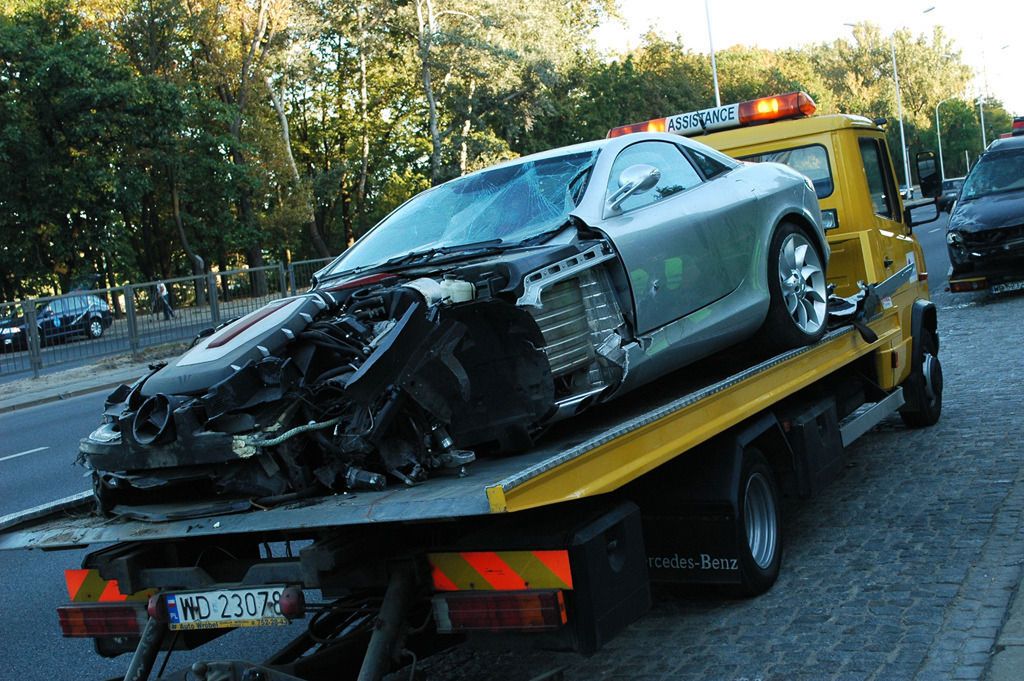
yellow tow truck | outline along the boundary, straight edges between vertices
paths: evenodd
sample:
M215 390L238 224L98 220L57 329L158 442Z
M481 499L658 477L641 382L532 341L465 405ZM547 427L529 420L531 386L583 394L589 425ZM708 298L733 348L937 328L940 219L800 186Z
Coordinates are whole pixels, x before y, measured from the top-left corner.
M931 426L941 415L942 377L935 306L928 300L927 269L900 194L879 122L848 115L815 116L809 96L791 93L616 128L609 134L654 130L702 135L699 140L743 160L785 162L811 178L820 200L832 253L827 276L834 289L831 329L819 343L772 356L753 348L734 349L659 381L640 393L554 426L537 447L519 455L477 461L469 475L441 477L420 486L302 499L257 511L223 508L204 518L176 518L172 504L162 511L160 520L92 515L90 492L0 519L0 549L58 549L104 544L66 577L73 603L57 608L65 636L94 638L100 655L133 653L125 679L147 679L160 651L196 647L234 628L275 625L310 615L308 630L285 648L260 662L208 662L200 679L283 681L321 677L380 679L407 649L422 657L456 636L514 636L537 645L591 653L651 607L651 581L727 584L751 596L771 588L783 563L780 496L812 497L844 468L844 447L896 410L910 427ZM917 159L923 186L931 186L928 155ZM309 591L318 591L321 603L305 604Z

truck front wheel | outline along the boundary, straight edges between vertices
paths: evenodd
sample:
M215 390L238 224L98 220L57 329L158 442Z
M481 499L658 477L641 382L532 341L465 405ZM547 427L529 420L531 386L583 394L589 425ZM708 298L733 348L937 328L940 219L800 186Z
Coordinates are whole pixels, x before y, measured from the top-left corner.
M754 596L765 592L775 583L781 567L782 539L778 490L772 470L759 450L749 447L744 453L741 473L739 477L737 530L738 534L740 582L739 593L745 596Z

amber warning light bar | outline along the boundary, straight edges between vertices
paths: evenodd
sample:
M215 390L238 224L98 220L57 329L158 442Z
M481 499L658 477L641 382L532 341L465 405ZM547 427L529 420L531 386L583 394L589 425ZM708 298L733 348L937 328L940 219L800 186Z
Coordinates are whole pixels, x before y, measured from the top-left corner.
M667 132L687 136L792 118L811 116L816 110L816 105L811 97L803 92L794 92L786 94L762 98L654 119L644 122L616 127L608 132L609 138L637 132Z

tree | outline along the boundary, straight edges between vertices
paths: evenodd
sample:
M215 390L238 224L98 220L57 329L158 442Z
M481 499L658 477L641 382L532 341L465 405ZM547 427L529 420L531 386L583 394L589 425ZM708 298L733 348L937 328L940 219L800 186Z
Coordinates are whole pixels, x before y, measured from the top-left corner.
M0 238L5 297L37 293L66 291L84 273L96 271L107 258L116 256L116 234L110 227L118 222L120 145L145 123L144 94L133 80L131 70L109 48L97 32L81 29L77 16L64 5L54 3L35 11L0 18L0 190Z

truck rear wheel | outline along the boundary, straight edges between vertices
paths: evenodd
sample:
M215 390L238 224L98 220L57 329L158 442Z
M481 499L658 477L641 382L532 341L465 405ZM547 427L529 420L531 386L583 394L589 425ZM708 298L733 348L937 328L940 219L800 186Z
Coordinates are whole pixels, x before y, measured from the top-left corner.
M920 354L915 359L915 366L919 367L904 384L905 398L908 406L900 411L900 416L906 425L912 427L926 427L936 424L941 416L943 383L942 368L937 353L937 343L933 332L925 330L922 334L920 344L914 351Z
M744 453L738 491L737 544L739 548L739 567L741 579L738 591L742 596L754 596L765 592L776 582L781 566L782 544L781 521L778 490L772 470L759 450L749 447Z

